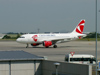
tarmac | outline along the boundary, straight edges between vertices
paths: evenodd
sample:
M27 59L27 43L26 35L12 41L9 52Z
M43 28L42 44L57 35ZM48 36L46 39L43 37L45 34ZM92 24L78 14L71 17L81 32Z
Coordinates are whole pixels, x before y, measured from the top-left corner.
M26 44L17 43L16 41L0 41L0 51L14 51L12 50L17 51L15 50L21 51L22 50L30 53L33 54L40 56L44 56L47 57L48 60L59 61L64 61L65 55L70 53L71 52L75 52L75 54L91 54L95 56L96 53L94 52L96 51L95 48L95 41L74 41L63 43L57 44L58 47L57 48L53 48L53 46L48 47L50 48L46 48L42 45L38 45L40 46L32 47L30 44L28 49L27 47L26 49ZM98 50L97 54L97 58L100 59L100 41L98 41L97 52Z

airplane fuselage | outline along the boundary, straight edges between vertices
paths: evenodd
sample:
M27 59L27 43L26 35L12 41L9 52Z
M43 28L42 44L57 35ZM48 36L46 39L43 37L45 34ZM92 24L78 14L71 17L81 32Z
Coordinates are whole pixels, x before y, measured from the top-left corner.
M60 33L58 34L28 34L22 35L19 39L18 37L17 42L22 43L28 44L26 43L30 44L35 43L42 43L44 41L51 41L52 39L55 40L60 39L60 40L56 42L59 43L66 42L77 39L79 38L73 34L72 36L71 33L66 34L68 33L64 34L66 33L62 34L64 33Z

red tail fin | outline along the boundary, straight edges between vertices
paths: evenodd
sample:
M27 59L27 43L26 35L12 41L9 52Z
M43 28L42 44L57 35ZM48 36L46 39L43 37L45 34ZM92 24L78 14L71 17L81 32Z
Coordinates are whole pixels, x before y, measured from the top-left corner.
M81 20L79 24L77 26L73 32L79 33L82 34L84 29L85 20Z

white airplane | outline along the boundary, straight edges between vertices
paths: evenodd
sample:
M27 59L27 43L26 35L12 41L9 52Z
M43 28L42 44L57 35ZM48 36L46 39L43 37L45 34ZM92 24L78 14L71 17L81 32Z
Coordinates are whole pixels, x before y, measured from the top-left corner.
M86 20L81 20L80 22L76 27L71 33L62 33L56 34L52 33L48 34L25 34L20 37L16 40L17 42L27 44L26 49L30 43L32 46L36 46L42 44L44 45L42 46L45 46L47 48L52 45L55 45L52 47L57 48L57 45L55 44L60 43L67 42L73 40L75 40L79 38L80 40L81 37L85 37L86 35L87 34L82 34L83 32L85 21Z

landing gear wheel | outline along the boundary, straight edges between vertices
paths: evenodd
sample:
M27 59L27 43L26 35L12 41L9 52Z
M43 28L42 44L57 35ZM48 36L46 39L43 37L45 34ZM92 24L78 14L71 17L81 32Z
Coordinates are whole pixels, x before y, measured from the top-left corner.
M49 48L49 46L46 46L46 48Z
M57 48L57 45L52 46L55 48Z

